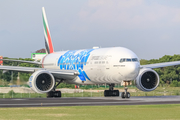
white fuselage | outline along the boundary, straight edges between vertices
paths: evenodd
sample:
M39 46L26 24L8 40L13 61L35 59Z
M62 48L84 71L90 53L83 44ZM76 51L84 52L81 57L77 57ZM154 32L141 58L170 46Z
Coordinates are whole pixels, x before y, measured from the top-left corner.
M42 67L46 68L47 69L56 69L73 70L77 70L80 74L75 79L71 80L67 80L64 82L75 84L88 84L109 83L119 83L123 81L128 81L135 80L139 73L140 68L140 64L138 60L138 58L135 53L130 50L126 48L120 47L114 47L110 48L106 48L88 49L81 50L65 51L57 52L50 54L49 54L42 59Z

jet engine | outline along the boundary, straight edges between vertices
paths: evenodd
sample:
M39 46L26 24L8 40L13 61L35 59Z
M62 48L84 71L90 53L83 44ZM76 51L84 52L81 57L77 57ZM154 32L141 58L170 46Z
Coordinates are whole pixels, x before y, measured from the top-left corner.
M54 88L55 82L54 76L48 71L44 70L40 70L35 72L30 76L29 81L29 85L31 88L33 90L38 93L46 93L50 91Z
M136 85L136 86L139 90L148 92L151 91L155 90L159 84L159 76L156 71L153 70L149 68L144 68L140 70L139 74L136 79L135 81Z

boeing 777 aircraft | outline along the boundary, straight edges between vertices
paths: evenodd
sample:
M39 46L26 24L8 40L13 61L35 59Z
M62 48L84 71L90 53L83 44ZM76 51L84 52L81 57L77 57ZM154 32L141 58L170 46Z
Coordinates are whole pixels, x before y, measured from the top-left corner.
M119 96L119 90L113 90L115 84L117 83L135 81L137 88L143 91L152 91L156 89L159 83L159 75L152 69L169 66L180 65L180 61L162 63L145 65L141 65L136 54L132 51L126 48L122 47L101 48L97 48L77 50L62 51L58 52L54 52L53 45L51 39L49 28L46 16L44 6L42 9L43 17L43 21L45 40L46 49L48 54L39 62L15 60L13 61L25 62L42 65L42 68L23 67L13 66L0 66L0 70L7 70L25 72L32 73L29 79L29 85L35 92L40 93L47 93L47 97L61 97L61 91L56 91L56 87L63 81L67 83L74 84L103 84L105 83L109 85L109 90L104 90L104 96ZM130 98L130 94L125 86L125 92L122 92L121 97L124 98Z

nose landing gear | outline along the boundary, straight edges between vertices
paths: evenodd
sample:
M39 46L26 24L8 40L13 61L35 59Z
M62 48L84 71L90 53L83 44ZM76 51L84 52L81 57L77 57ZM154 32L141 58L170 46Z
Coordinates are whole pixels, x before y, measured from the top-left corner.
M122 92L121 95L122 98L130 98L130 93L126 91L129 89L127 87L123 88L125 89L125 92Z
M128 90L127 85L125 80L125 89L124 87L125 92L122 92L121 95L122 98L130 98L130 93L126 91ZM128 83L129 85L129 80Z

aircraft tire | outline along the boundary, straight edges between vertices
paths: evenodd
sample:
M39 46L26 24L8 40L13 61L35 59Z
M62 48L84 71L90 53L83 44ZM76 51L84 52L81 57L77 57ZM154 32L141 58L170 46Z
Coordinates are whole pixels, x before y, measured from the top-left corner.
M119 96L119 90L113 90L113 92L112 96Z
M47 93L47 98L57 97L61 97L61 91L51 91Z
M104 97L108 97L109 95L109 90L105 90L104 93Z
M130 93L128 91L125 96L126 98L130 98Z
M121 95L122 98L125 98L125 92L122 92Z
M47 98L49 98L53 97L53 91L49 91L51 92L46 93Z
M55 91L54 93L54 97L61 97L61 91Z

